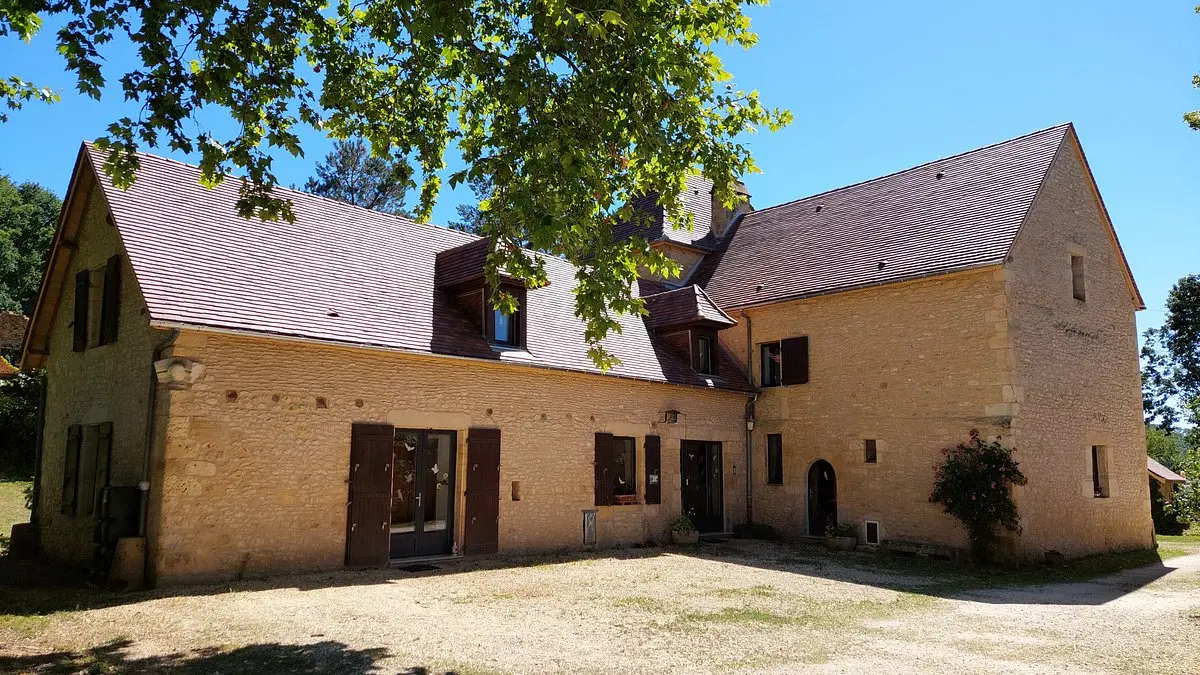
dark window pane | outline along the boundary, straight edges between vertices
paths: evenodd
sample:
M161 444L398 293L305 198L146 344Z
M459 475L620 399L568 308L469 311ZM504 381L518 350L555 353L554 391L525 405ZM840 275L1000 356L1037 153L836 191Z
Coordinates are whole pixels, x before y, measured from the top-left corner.
M613 456L615 471L613 485L614 495L637 495L636 474L636 461L635 438L618 437L613 439Z
M779 434L771 434L767 436L767 482L771 484L783 484L783 476L782 436Z
M782 373L780 344L778 342L761 344L760 351L761 368L760 377L761 387L780 386Z
M699 364L699 373L709 374L713 373L712 366L711 342L710 338L704 337L700 337L697 341Z
M865 529L865 539L867 544L878 544L879 542L878 522L872 521L867 521Z
M876 440L872 439L868 439L864 441L865 459L865 463L877 463L877 447Z

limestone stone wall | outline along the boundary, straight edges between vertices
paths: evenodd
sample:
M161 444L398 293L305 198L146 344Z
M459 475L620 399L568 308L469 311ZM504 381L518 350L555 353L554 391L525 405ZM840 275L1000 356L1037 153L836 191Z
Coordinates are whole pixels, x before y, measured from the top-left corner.
M810 337L810 381L806 384L765 388L757 404L757 423L754 432L754 520L770 524L790 536L807 535L807 471L818 458L830 461L837 476L838 521L855 523L862 534L864 520L878 520L882 539L930 541L957 546L965 545L965 534L957 523L928 500L941 450L966 439L972 428L988 434L1007 434L1007 401L1012 398L1003 273L994 268L748 309L737 315L740 326L722 333L727 349L745 359L748 324L753 377L759 379L759 344L797 336ZM766 484L766 435L783 434L784 484ZM876 440L878 462L865 463L864 440Z
M92 190L85 209L61 300L55 312L46 363L47 395L38 511L42 547L47 556L82 566L91 560L94 520L81 504L76 516L65 515L60 512L68 426L113 422L111 485L136 486L141 479L151 359L156 337L147 320L144 303L116 229L106 221L107 205L100 190ZM102 268L113 254L121 254L123 260L118 339L114 343L89 348L81 352L73 352L74 279L78 270Z
M681 438L723 442L725 513L728 524L744 521L744 395L501 364L184 330L171 352L204 363L207 373L191 389L170 391L170 416L164 453L156 459L162 468L162 525L153 558L158 583L341 567L344 555L351 424L357 421L393 423L397 427L457 430L460 468L465 460L467 430L474 425L501 428L499 552L581 548L583 510L594 508L593 479L594 435L597 431L637 437L639 494L645 494L643 438L649 433L662 436L662 505L599 507L598 532L600 546L627 545L665 537L668 522L680 512L679 446ZM464 471L459 471L456 513L462 516ZM677 425L663 423L665 410L682 411ZM520 501L512 501L512 482L520 481ZM463 518L457 517L456 541L461 542Z
M1149 547L1152 541L1134 301L1122 261L1091 182L1087 180L1080 151L1072 135L1064 142L1006 264L1011 341L1016 369L1013 438L1029 484L1016 492L1024 530L1022 550L1034 559L1049 549L1071 556L1116 549ZM1093 444L1107 448L1108 497L1096 498L1093 493L1091 450ZM1071 255L1084 258L1085 301L1073 298Z

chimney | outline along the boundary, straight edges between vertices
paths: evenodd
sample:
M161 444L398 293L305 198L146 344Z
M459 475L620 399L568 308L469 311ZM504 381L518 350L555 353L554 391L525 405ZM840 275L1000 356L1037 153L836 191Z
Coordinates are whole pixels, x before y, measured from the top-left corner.
M714 237L719 240L724 238L729 228L737 217L754 210L749 200L751 196L743 182L738 179L734 189L737 200L736 206L731 210L724 205L714 194L712 198L712 219L710 230Z

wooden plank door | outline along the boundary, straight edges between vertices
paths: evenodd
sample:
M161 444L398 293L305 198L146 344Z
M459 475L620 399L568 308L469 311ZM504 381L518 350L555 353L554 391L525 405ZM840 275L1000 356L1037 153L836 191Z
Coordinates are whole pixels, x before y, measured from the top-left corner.
M471 428L468 434L464 540L463 545L463 555L482 555L496 552L498 547L499 476L500 452L500 429Z
M385 567L389 561L391 488L393 471L393 453L394 431L390 424L355 423L352 428L347 529L346 565L350 567Z

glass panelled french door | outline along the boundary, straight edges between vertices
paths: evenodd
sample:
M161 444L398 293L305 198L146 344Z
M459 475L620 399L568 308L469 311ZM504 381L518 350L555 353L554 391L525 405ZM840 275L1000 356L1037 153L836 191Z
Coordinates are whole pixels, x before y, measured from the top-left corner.
M391 531L390 554L393 558L420 555L432 555L450 553L453 545L453 523L455 468L457 445L455 432L431 430L406 430L396 429L393 450L394 466L391 499Z

